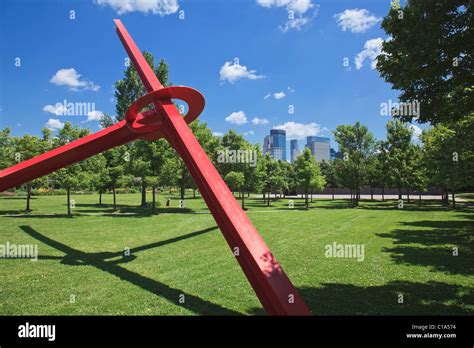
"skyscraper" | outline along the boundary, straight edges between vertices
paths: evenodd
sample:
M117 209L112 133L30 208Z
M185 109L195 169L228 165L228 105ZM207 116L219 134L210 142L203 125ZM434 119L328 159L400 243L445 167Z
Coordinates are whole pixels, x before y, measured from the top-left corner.
M271 149L270 154L274 159L286 161L286 132L285 130L277 129L274 129L270 130L270 139Z
M305 147L310 149L311 153L316 160L316 161L320 162L323 160L330 161L330 140L329 138L313 136L309 136L306 143Z
M268 153L270 153L271 145L271 140L269 135L268 135L264 137L263 152L264 155Z
M290 141L290 162L293 163L297 157L299 153L298 145L298 141L295 139L294 139Z

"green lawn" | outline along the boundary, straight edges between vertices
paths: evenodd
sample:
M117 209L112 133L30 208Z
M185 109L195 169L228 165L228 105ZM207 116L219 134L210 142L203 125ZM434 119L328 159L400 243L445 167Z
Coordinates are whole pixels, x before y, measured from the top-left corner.
M76 204L72 217L66 216L65 196L42 196L31 199L32 213L23 213L25 199L18 197L0 197L0 243L38 244L40 258L37 262L24 259L0 258L0 315L32 314L37 315L77 315L81 314L128 315L263 314L261 307L203 201L199 198L186 200L186 209L178 209L178 197L172 196L171 207L165 207L165 195L158 196L161 206L155 215L137 207L140 199L138 194L116 195L120 214L111 214L111 194L104 197L104 205L98 206L98 195L75 195ZM282 199L266 207L257 195L246 203L250 209L247 213L292 281L315 314L333 315L354 314L474 314L474 208L465 206L455 210L433 202L405 205L405 209L395 209L396 202L362 202L359 208L351 208L345 200L316 200L309 210L302 209L303 202L296 201L295 209L288 209L288 200ZM345 244L364 244L366 258L360 262L355 259L325 257L325 246L334 242ZM453 256L453 247L459 247L459 256ZM124 248L130 248L131 256L124 256ZM399 294L403 294L403 303L399 303ZM76 302L70 301L72 294Z

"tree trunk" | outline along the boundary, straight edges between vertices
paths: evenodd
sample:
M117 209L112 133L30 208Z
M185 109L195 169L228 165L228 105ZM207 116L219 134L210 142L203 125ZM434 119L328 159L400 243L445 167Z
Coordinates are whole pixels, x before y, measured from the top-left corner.
M146 205L146 185L143 181L142 185L141 196L141 207L145 207Z
M270 204L270 194L272 193L268 192L267 195L267 206L271 205Z
M384 186L382 186L382 201L384 202L385 201L384 194Z
M249 199L250 195L250 191L247 192L247 196Z
M399 191L398 198L400 201L402 198L402 196L401 187L398 187L398 193Z
M67 188L67 214L70 215L71 215L70 199L70 188Z
M155 211L156 199L156 188L154 185L152 188L152 213L156 212Z
M113 209L115 212L116 208L116 196L115 187L112 188L113 196Z
M419 193L419 203L421 206L421 193Z
M313 200L313 190L310 191L311 197L310 201L312 204Z
M102 193L103 192L99 191L99 205L102 205Z
M410 193L409 188L406 189L407 195L407 203L410 203Z
M31 190L31 185L28 184L27 187L27 198L26 207L26 211L30 211L30 206Z
M307 210L309 208L308 195L308 191L305 191L305 206Z
M334 186L332 189L332 200L336 199L334 197Z
M184 201L185 192L185 188L184 185L180 185L180 199Z
M456 207L455 194L454 190L451 191L452 197L452 203L454 210Z
M245 207L245 201L244 203L245 197L245 192L242 192L241 194L242 208L244 211Z
M371 195L371 201L373 201L374 200L373 195L373 189L372 185L370 189Z
M444 191L445 192L444 199L444 204L449 205L449 193L448 189L445 188Z

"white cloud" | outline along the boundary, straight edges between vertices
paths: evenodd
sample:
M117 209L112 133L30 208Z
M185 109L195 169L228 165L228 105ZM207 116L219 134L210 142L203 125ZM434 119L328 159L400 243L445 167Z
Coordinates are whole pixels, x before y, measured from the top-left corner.
M308 22L309 24L310 19L309 17L301 16L297 16L299 17L292 18L287 20L284 25L280 25L278 28L283 32L287 32L291 29L301 30L303 26L305 26Z
M246 78L252 80L260 79L265 77L262 75L256 75L256 70L250 70L245 66L239 64L235 62L234 63L230 62L225 62L225 64L221 67L220 72L220 80L223 81L228 80L231 84L240 79Z
M339 26L344 31L348 30L354 33L362 33L366 31L372 27L377 23L382 20L380 17L377 17L365 9L359 9L347 9L340 13L334 15Z
M289 10L293 11L296 13L303 14L313 7L314 5L311 0L257 0L257 2L260 6L268 8L273 7L285 7Z
M222 137L223 135L223 133L221 132L213 132L212 134L213 136L217 136Z
M264 118L261 118L255 117L250 121L255 125L267 125L269 122L269 120Z
M57 119L51 119L51 118L46 122L45 127L50 129L53 130L59 129L63 127L64 125L64 123Z
M64 104L58 103L55 105L45 105L42 110L45 112L48 112L56 115L57 117L66 113L66 110L63 105Z
M413 124L408 127L412 130L413 134L413 138L416 140L418 139L422 132L422 129L416 125L413 125Z
M87 113L87 118L86 122L93 121L100 121L101 117L104 115L103 112L95 110Z
M257 0L257 4L263 7L268 8L274 7L277 8L285 7L288 13L288 18L284 25L280 25L279 28L282 32L286 32L291 29L301 30L301 28L311 21L317 14L319 9L319 5L313 4L312 0ZM311 15L304 15L312 9L315 9Z
M265 100L269 98L271 95L271 93L267 93L269 94L265 95L263 99Z
M244 136L253 135L254 135L254 131L252 130L251 130L247 132L244 132Z
M242 111L237 111L239 112L234 112L225 118L225 122L226 121L233 124L240 125L247 123L247 117L246 117L244 112Z
M100 88L100 86L96 85L92 82L83 80L80 79L81 75L73 68L67 69L59 69L51 79L50 82L56 85L63 85L68 87L72 90L77 91L82 90L86 90L98 91Z
M287 89L289 93L291 93L295 92L295 90L289 86L288 85Z
M363 66L365 60L367 59L371 60L371 69L375 69L377 61L377 57L380 53L381 55L383 39L381 38L374 38L376 39L367 40L364 45L364 49L356 55L354 60L357 70L360 70Z
M276 129L282 129L286 131L286 136L289 140L292 139L302 139L308 136L319 135L321 128L319 124L312 122L314 123L303 124L290 121L284 124L273 127Z
M277 92L273 94L274 98L278 100L283 98L287 95L282 91L281 92Z
M177 12L179 8L178 0L95 0L94 2L99 5L104 6L109 6L120 15L131 12L141 12L146 14L149 12L156 15L157 14L161 16L169 15Z

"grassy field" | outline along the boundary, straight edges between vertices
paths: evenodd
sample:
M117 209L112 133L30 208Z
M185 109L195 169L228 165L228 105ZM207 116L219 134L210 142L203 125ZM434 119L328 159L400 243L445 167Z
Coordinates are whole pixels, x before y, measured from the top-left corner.
M32 314L37 315L135 315L264 314L261 306L202 200L188 197L185 209L179 209L177 197L172 195L171 207L164 207L167 195L158 195L161 206L155 214L137 207L140 199L138 194L117 195L120 214L112 214L111 195L104 195L104 205L98 205L98 195L76 195L72 217L66 216L65 196L42 196L32 198L32 212L24 214L25 200L20 197L0 197L0 243L37 244L40 256L37 262L25 259L0 258L0 315ZM247 213L292 281L315 314L326 315L359 314L474 314L474 216L472 207L461 207L455 211L434 202L406 204L404 209L396 209L396 202L362 202L359 208L351 208L345 200L315 200L309 210L302 209L303 201L296 201L294 209L288 209L288 200L282 199L266 207L258 195L246 202L249 209ZM364 244L364 260L325 257L325 244ZM130 248L131 256L123 255L126 248ZM458 256L453 256L453 247L458 247Z

